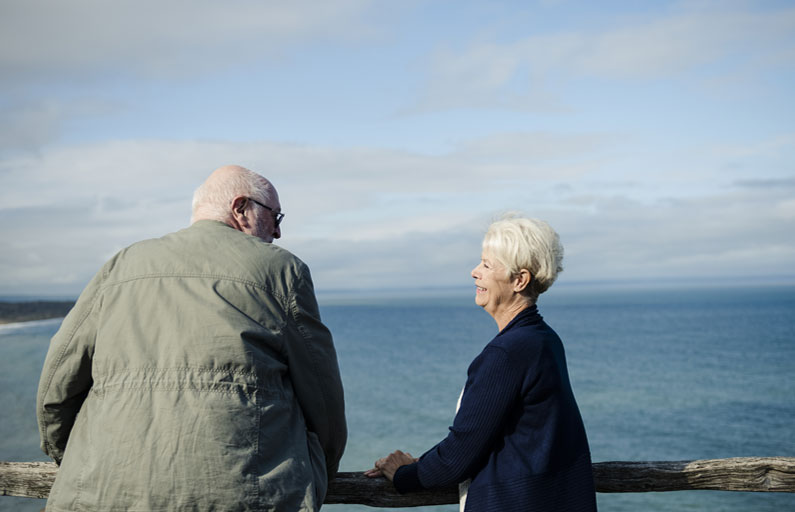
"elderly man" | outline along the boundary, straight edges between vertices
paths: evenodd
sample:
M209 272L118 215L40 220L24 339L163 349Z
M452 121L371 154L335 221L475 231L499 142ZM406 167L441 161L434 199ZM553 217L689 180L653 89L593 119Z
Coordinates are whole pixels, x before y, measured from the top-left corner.
M269 242L280 237L281 206L275 189L266 178L240 166L226 166L216 170L194 194L192 226L161 238L139 242L117 253L93 278L51 342L39 384L37 411L43 450L61 465L46 510L318 510L324 499L328 479L334 476L346 442L343 392L332 337L320 318L308 268L299 258Z

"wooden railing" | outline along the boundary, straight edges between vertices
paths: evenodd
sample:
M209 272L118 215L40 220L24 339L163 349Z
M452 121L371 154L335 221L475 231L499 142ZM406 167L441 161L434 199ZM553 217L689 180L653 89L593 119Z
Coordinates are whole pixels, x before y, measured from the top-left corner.
M735 458L685 461L629 462L603 462L592 464L597 493L653 492L685 490L711 490L795 493L795 457L772 457L768 458ZM358 472L342 472L330 483L325 504L358 504L385 508L451 504L458 502L457 487L399 495L391 483L382 478L371 479ZM0 495L36 498L46 498L57 474L58 467L52 462L0 462Z

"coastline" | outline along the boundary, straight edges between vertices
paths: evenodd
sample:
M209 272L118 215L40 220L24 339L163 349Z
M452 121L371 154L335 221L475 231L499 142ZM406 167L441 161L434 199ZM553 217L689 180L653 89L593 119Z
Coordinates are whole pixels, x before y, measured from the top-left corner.
M0 321L0 332L5 331L22 328L43 325L47 325L51 323L60 323L64 317L54 317L52 318L33 320L10 322L4 322Z
M69 312L74 305L75 301L46 301L39 300L35 301L0 301L0 324L5 326L19 324L27 324L32 322L62 318Z

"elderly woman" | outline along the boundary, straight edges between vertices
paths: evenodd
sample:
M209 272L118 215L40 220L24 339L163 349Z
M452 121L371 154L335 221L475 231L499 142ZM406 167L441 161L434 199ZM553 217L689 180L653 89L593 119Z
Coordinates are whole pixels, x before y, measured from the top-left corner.
M374 468L366 472L369 477L384 476L392 481L400 493L460 483L462 511L595 511L596 503L589 448L582 420L570 385L563 346L558 336L543 320L536 306L538 296L549 288L561 270L563 250L556 232L545 222L529 218L508 217L493 223L484 237L481 263L471 272L476 288L475 302L496 320L499 332L471 363L454 422L447 437L417 459L399 450L377 461Z

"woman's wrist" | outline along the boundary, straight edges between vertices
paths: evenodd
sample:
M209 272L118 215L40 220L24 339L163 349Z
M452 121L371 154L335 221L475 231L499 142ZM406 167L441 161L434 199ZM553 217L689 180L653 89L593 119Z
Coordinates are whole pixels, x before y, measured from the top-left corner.
M402 494L408 492L423 490L424 488L419 480L418 471L418 462L399 467L396 471L393 478L393 483L397 491Z

